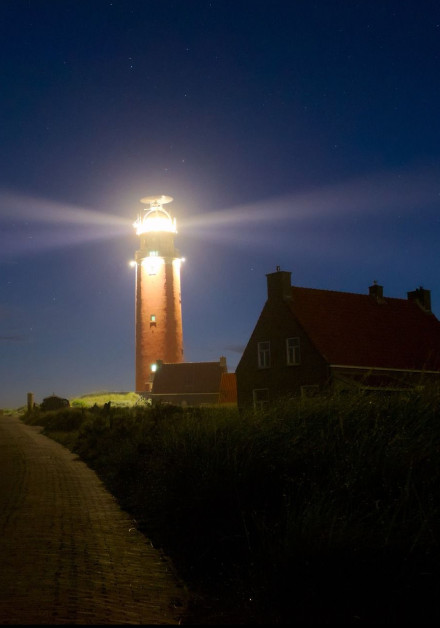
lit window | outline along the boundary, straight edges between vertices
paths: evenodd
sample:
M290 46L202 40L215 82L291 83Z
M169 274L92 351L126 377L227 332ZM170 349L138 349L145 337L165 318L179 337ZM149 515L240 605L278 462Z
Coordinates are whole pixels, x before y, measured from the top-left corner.
M300 364L300 341L299 337L295 337L291 338L286 338L286 357L288 365L296 365Z
M270 341L258 342L258 368L270 368Z
M150 316L150 321L152 322L156 322L156 315L152 314Z
M263 389L253 389L253 405L255 410L264 410L269 404L269 391L268 387Z
M163 258L159 256L154 252L150 252L149 256L145 257L142 261L142 265L146 268L148 275L156 275L159 271L164 262Z

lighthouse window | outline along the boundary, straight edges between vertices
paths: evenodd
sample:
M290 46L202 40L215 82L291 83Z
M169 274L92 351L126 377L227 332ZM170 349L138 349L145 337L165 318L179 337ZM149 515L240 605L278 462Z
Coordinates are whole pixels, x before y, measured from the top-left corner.
M150 255L143 259L142 263L146 270L149 275L157 275L159 272L163 263L163 258L158 255L154 255L150 251Z
M158 251L150 251L149 254L151 256L158 256Z
M156 315L152 314L150 317L150 321L152 322L156 322Z

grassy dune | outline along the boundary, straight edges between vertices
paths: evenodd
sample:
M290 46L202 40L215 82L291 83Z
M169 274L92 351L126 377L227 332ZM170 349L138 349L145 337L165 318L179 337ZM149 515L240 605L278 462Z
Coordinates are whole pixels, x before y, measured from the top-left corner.
M91 393L71 399L70 402L72 407L80 407L89 408L95 405L102 406L109 402L116 407L131 407L142 403L142 397L134 392L109 392L104 391L100 392Z

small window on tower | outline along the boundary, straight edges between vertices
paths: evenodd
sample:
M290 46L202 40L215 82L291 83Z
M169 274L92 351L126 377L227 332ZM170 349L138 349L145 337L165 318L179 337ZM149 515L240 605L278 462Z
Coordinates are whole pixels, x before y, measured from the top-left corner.
M150 316L150 328L152 327L156 327L156 315L152 314Z

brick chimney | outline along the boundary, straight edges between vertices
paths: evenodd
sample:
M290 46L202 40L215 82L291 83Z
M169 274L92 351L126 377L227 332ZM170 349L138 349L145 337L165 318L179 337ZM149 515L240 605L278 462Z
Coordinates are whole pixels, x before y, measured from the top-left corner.
M223 372L227 373L228 372L227 365L227 361L225 356L221 356L219 360L220 368L221 368Z
M413 291L407 293L408 300L412 300L417 302L426 312L431 312L431 290L426 290L421 286Z
M369 295L376 298L377 301L383 300L383 286L379 285L376 280L374 280L373 285L369 286Z
M266 274L267 280L267 291L269 300L274 299L290 300L292 298L291 287L291 272L287 271L281 271L278 265L276 272L272 273Z

